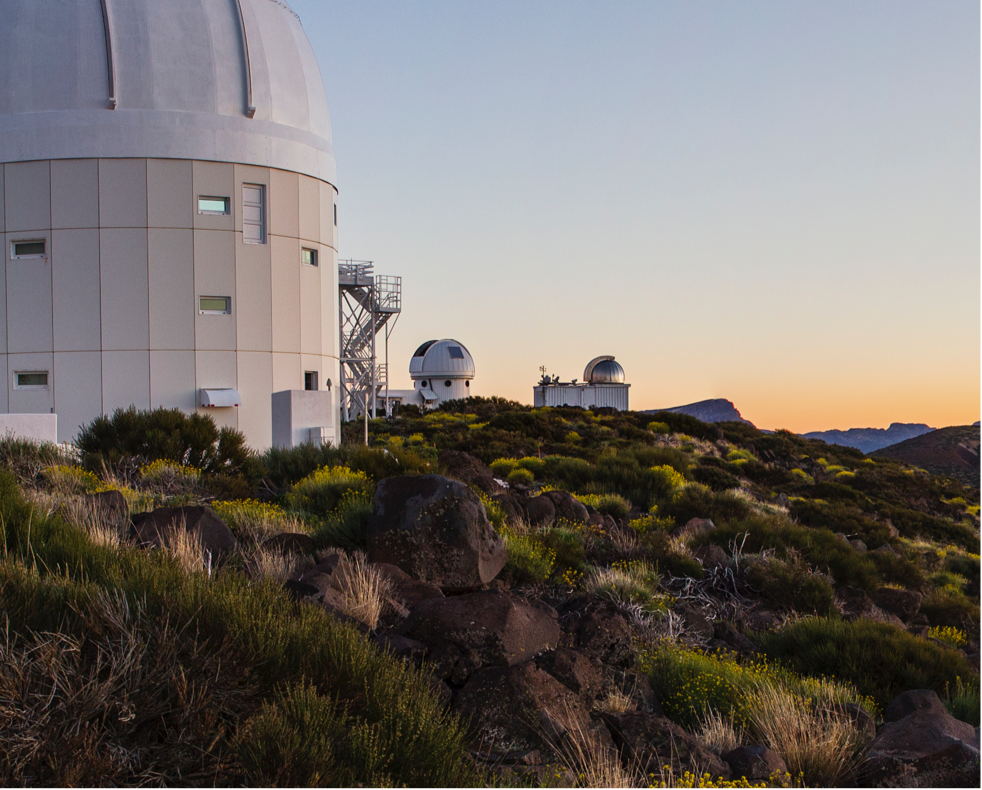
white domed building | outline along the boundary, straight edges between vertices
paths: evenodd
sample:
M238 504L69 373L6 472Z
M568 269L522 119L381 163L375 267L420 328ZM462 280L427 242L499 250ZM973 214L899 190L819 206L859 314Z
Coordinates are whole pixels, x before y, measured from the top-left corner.
M626 383L626 377L623 367L611 356L599 356L590 361L585 368L582 381L561 382L558 376L550 377L543 372L543 376L533 393L533 406L538 407L578 406L586 409L607 407L619 410L628 410L628 392L630 385Z
M470 397L471 384L476 374L475 363L470 353L461 342L451 339L426 341L414 352L409 369L414 385L414 390L390 390L388 396L390 404L413 405L428 409L434 408L446 401Z
M272 393L318 390L316 426L327 441L339 439L339 420L330 382L338 380L336 174L329 115L320 70L297 15L281 0L0 0L0 234L3 240L5 276L0 282L0 350L8 384L0 389L0 413L57 415L57 438L70 440L82 425L119 407L196 409L244 432L250 445L261 448L272 444Z

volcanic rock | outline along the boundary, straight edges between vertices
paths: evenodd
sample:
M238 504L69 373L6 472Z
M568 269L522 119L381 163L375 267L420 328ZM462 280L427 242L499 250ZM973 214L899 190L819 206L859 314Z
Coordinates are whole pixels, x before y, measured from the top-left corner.
M387 477L378 483L373 503L373 512L368 525L369 558L373 563L392 563L414 578L435 584L447 592L473 589L490 582L507 563L507 550L502 539L489 523L484 507L477 495L464 483L435 475Z

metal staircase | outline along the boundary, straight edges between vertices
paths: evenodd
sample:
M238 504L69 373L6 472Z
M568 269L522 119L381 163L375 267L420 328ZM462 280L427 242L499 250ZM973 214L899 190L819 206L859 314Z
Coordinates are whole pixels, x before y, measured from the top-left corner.
M340 336L340 387L342 420L349 421L365 414L375 415L379 396L387 388L388 338L401 312L401 277L374 275L372 261L338 260ZM385 345L385 363L379 364L377 358L377 338L382 332Z

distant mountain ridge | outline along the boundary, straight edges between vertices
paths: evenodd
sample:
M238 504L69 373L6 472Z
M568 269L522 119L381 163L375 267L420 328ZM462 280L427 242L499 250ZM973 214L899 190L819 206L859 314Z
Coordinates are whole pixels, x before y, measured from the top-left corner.
M686 405L663 409L646 410L640 413L649 414L655 414L660 411L685 414L696 418L704 422L711 423L730 421L740 422L753 425L750 421L743 418L738 410L732 402L726 399L710 399Z
M976 488L980 486L980 428L977 424L972 426L956 426L944 428L921 435L876 451L872 455L895 459L923 469L933 474L952 478Z
M919 424L892 423L887 429L865 428L854 428L846 430L834 430L804 433L805 438L822 440L829 444L852 447L865 453L869 453L925 434L937 430L927 425Z

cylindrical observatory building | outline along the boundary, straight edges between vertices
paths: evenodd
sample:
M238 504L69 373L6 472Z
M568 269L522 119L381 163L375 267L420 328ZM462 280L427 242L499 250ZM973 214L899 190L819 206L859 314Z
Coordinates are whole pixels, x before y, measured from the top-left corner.
M239 428L255 448L271 445L273 392L321 390L320 436L338 441L339 421L331 384L338 381L336 177L329 115L321 74L298 17L283 1L267 0L0 0L0 234L5 272L0 284L0 352L7 385L0 388L0 413L57 414L59 440L73 439L80 426L119 407L173 407L210 414L218 424Z

